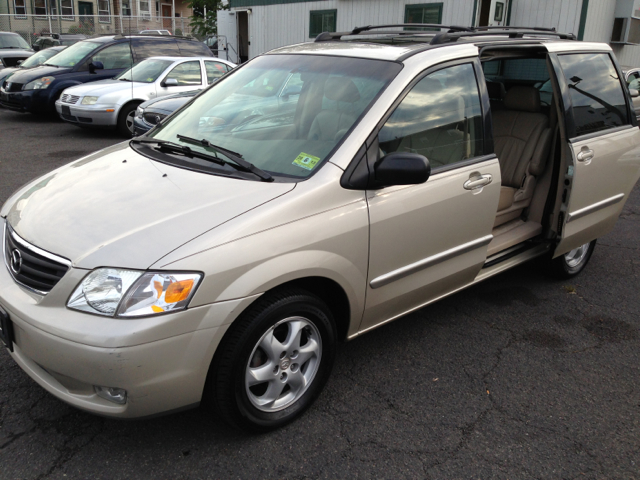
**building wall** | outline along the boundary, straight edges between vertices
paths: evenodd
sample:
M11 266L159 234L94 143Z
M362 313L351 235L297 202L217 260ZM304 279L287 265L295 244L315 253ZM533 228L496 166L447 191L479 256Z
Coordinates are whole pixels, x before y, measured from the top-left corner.
M232 11L252 9L248 17L250 42L249 51L250 58L280 46L311 41L309 37L309 11L337 9L337 31L351 31L355 26L404 23L405 5L412 4L439 3L443 5L442 24L459 25L472 25L474 4L478 6L482 0L320 0L313 1L295 0L283 0L281 4L260 5L265 0L235 0L236 4L247 5L236 8L232 6ZM586 41L610 42L614 19L623 9L628 16L640 9L640 0L510 0L509 25L527 27L554 27L560 32L573 33ZM612 44L612 47L622 65L640 66L640 46ZM219 34L229 36L228 40L235 46L235 29L230 27L229 17L219 22ZM220 11L219 16L229 15L229 11Z

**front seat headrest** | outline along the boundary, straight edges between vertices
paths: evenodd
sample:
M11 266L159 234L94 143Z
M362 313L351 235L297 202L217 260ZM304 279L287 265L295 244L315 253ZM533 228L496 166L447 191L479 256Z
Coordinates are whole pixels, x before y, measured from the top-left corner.
M514 86L508 90L504 98L504 105L506 109L520 111L537 113L541 111L540 95L538 90L536 88L528 86Z
M490 100L503 100L506 94L506 90L503 83L491 81L486 81L487 90Z
M350 103L354 103L360 100L360 95L356 86L352 80L344 77L330 77L325 84L325 96L330 100Z

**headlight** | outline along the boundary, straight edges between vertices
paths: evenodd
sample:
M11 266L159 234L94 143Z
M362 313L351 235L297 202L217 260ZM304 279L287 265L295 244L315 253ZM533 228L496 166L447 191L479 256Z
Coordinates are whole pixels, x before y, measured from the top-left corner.
M46 76L28 83L24 86L23 90L27 90L44 89L48 88L51 83L56 78L51 76Z
M137 107L136 109L136 113L135 114L137 118L142 119L143 115L143 109L141 107Z
M92 105L96 103L98 99L98 97L94 96L85 96L82 101L81 104L86 105Z
M147 272L109 268L99 268L87 275L74 291L67 304L69 308L91 313L123 318L136 317L185 310L203 275L197 273Z

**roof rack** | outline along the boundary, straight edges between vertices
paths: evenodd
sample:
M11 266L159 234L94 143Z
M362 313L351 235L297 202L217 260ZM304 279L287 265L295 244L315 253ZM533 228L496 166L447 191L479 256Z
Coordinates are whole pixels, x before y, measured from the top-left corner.
M460 26L451 26L435 24L410 23L412 24L397 24L357 27L350 32L323 32L316 37L315 42L338 41L344 36L353 36L362 34L383 35L414 36L428 35L432 37L429 43L435 45L455 42L460 38L464 37L505 35L511 38L522 38L526 35L553 36L566 40L576 40L576 36L571 33L562 33L556 32L555 28L535 27L495 26L470 27ZM374 30L399 27L415 29L424 28L447 30L446 32L432 32L411 30L397 31L381 31L371 32Z

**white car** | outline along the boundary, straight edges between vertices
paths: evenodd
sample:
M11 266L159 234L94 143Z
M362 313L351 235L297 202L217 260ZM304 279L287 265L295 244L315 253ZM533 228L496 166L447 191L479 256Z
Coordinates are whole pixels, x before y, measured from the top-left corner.
M65 89L56 104L56 110L64 121L82 126L117 128L122 135L130 138L133 133L133 122L137 106L145 101L168 95L202 89L213 83L223 75L235 67L233 63L224 60L207 57L152 57L144 60L113 78L75 86Z

